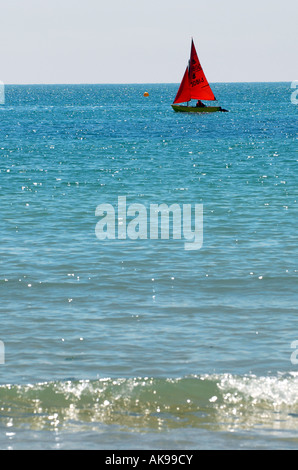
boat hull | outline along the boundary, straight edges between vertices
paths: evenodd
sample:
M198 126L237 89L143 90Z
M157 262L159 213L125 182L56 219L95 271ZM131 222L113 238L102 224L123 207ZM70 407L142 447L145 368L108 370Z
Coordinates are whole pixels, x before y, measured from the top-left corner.
M202 107L187 106L175 105L171 105L174 111L177 112L182 112L201 113L208 113L222 111L226 111L219 107L208 107L210 106Z

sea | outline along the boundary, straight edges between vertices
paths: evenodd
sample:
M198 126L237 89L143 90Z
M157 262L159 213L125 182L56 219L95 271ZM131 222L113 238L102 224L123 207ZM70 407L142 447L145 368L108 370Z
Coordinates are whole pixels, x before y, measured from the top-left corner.
M0 106L0 449L5 450L215 450L292 450L298 447L298 205L297 100L290 82L273 83L215 83L211 85L220 106L229 112L205 113L175 113L171 106L179 84L67 85L5 85L5 98ZM157 214L157 237L150 224ZM187 218L191 225L184 231Z

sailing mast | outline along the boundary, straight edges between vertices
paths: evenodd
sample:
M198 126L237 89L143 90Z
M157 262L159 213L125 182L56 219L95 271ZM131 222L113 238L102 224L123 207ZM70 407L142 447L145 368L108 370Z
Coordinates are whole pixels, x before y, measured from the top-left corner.
M173 104L187 102L192 99L203 100L208 100L212 101L216 100L216 99L207 80L201 65L192 38L191 47L190 59L182 80Z

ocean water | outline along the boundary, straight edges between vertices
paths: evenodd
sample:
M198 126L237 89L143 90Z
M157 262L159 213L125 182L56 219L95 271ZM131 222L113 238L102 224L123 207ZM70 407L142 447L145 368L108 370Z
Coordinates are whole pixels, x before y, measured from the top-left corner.
M178 89L176 84L113 85L5 86L5 103L0 108L0 449L295 449L298 444L298 238L298 198L297 107L292 103L290 83L229 83L212 85L219 104L230 112L205 115L174 113L170 105ZM129 237L99 240L95 230L100 219L95 209L101 204L110 204L118 215L118 196L126 197L127 207L137 203L149 210L151 204L201 205L203 212L203 243L200 249L186 250L184 237L133 239Z

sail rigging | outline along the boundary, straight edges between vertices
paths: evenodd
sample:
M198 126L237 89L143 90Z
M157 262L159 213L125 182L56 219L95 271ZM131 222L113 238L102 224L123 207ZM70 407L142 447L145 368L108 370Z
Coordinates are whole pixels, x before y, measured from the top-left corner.
M173 103L180 103L188 101L192 99L203 100L208 100L212 101L216 100L216 99L207 80L199 60L194 43L192 38L191 48L190 59L182 80L179 88L177 94Z

